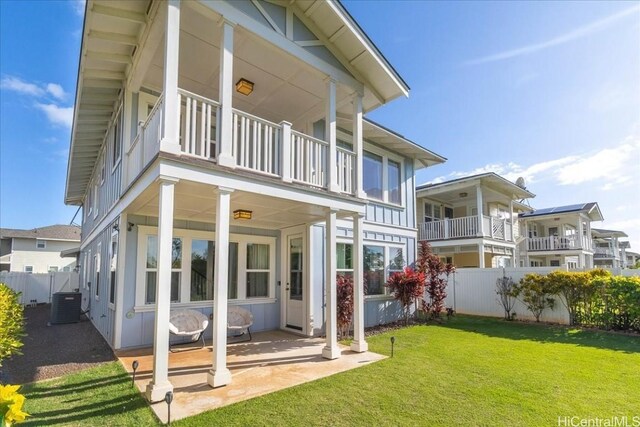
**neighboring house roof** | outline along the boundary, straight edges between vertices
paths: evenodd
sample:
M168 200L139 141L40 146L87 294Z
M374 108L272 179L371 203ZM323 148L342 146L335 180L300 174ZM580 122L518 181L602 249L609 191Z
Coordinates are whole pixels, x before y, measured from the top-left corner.
M630 242L628 241L620 241L619 243L619 247L622 249L626 249L631 247Z
M518 216L525 218L547 216L570 213L578 213L578 212L587 214L594 221L600 221L604 219L597 203L598 202L588 202L590 203L585 203L554 207L540 209L536 209L531 212L522 213Z
M53 240L57 240L80 241L81 231L80 227L68 225L52 225L29 230L19 229L0 228L0 238L19 238L30 239Z
M493 172L489 172L455 179L437 183L428 183L417 186L416 189L417 194L421 191L428 193L438 190L441 192L460 186L471 183L473 181L479 181L483 184L487 184L491 187L495 188L505 193L510 194L517 199L533 198L536 195L501 176Z
M608 238L613 237L627 237L629 236L625 233L621 231L592 228L591 230L594 237Z
M135 1L117 2L102 0L88 0L85 7L71 138L68 162L65 195L65 204L81 205L92 175L93 166L97 160L104 136L124 82L130 77L129 73L135 68L130 63L137 64L139 56L130 61L141 43L138 38L160 40L164 37L161 29L164 15L156 15L164 2ZM337 53L338 59L348 72L364 84L363 109L369 111L398 97L408 96L409 88L406 83L338 0L301 0L290 4L314 24L317 37L326 40ZM88 104L95 103L96 96L100 98L100 117L94 112L80 115L78 111L91 111ZM105 32L116 33L118 39L104 37ZM148 49L143 48L138 55Z

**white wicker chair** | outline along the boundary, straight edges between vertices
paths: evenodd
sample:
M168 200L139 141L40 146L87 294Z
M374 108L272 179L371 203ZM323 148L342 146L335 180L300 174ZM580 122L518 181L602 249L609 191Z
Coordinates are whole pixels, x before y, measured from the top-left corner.
M171 334L183 337L190 337L190 341L188 343L193 343L199 341L203 342L201 348L203 348L205 344L204 339L204 333L209 323L207 316L196 310L183 309L171 311L169 323L169 329ZM170 351L174 352L173 348L174 346L187 343L182 343L170 345Z
M253 324L254 320L251 312L243 308L235 306L230 306L228 309L228 330L232 332L234 337L240 337L248 333L249 339L246 341L251 341L252 338L250 328Z

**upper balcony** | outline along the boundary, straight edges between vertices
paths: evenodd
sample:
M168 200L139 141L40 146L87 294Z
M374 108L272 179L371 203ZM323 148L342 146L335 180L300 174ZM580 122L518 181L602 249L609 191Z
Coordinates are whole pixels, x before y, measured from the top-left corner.
M478 216L470 216L425 222L418 224L418 239L421 240L433 241L451 239L483 237L506 241L513 241L513 228L510 220L497 217L482 215L482 227L479 227L480 222Z
M292 182L326 190L330 189L329 157L330 143L292 129L290 122L275 123L233 108L230 125L231 131L230 150L234 168L280 179L284 182ZM179 132L179 154L188 158L197 158L217 164L220 153L221 104L215 101L178 88L179 115L176 119ZM164 97L160 96L145 121L140 123L137 134L126 153L125 164L125 186L130 185L144 168L161 150ZM356 152L336 146L335 179L340 193L354 195L355 189Z
M579 250L591 251L593 248L591 240L585 236L569 235L567 236L558 236L532 237L526 238L523 242L523 249L531 252L552 251Z

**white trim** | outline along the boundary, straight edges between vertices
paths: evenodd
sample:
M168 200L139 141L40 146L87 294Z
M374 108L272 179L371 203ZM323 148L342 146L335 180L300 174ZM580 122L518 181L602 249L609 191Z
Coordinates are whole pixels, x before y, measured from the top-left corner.
M364 144L362 156L362 163L364 163L364 158L367 152L373 154L382 158L382 200L367 196L366 199L373 203L379 203L393 208L404 209L406 208L407 196L405 189L405 169L404 158L395 153L378 147L364 139ZM401 200L400 204L389 202L388 191L388 161L389 159L399 164L400 166L400 183L399 181L401 196L400 194ZM365 180L363 166L363 185Z
M93 293L94 299L99 302L100 296L100 291L99 287L100 283L100 280L97 280L101 271L101 260L102 244L103 243L99 242L95 253L93 263L94 261L94 279L93 286L94 284Z
M46 249L46 240L38 239L36 239L36 249ZM40 242L41 243L45 246L42 247L39 247Z
M228 306L239 306L254 305L273 304L279 301L275 298L255 298L257 299L245 300L228 300ZM184 308L196 309L197 308L204 308L211 309L214 300L204 300L193 302L181 303L171 302L171 309ZM145 305L135 305L133 309L135 313L139 313L154 312L156 307L152 304Z
M238 243L238 280L237 299L229 299L229 302L236 301L240 304L253 304L257 302L275 300L276 290L276 237L241 234L233 234L229 233L229 242ZM246 247L248 243L265 244L269 245L270 266L269 289L268 297L246 298ZM171 304L187 304L199 303L203 301L184 301L185 297L190 298L190 284L187 280L190 276L192 243L193 239L215 241L216 232L210 231L195 230L174 228L172 237L182 239L182 265L180 269L171 269L181 271L181 289L186 289L185 293L180 291L180 301ZM157 227L139 225L138 230L138 237L136 265L135 307L146 306L145 299L145 285L147 237L157 235ZM154 304L150 303L149 306L153 308Z

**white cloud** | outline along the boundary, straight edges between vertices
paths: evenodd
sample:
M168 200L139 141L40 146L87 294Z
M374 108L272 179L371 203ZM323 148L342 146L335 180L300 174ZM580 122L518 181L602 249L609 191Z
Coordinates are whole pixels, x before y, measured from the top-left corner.
M503 60L530 54L566 43L589 35L610 26L620 20L630 15L640 12L640 5L636 5L622 11L573 30L549 40L485 56L465 62L464 65L475 65Z
M69 128L72 126L73 116L73 107L61 107L55 104L48 104L36 103L35 106L44 112L50 122L55 125L61 125Z
M71 0L71 5L73 9L76 14L84 18L86 0Z
M616 189L640 179L640 134L637 132L627 137L621 144L612 148L607 148L594 152L567 156L552 160L540 162L525 166L511 162L506 164L498 163L489 164L467 171L455 171L447 175L435 178L431 183L436 183L467 176L490 172L496 173L513 182L519 177L523 177L528 185L535 182L552 180L554 184L566 186L597 182L599 189L606 191Z
M48 83L46 86L46 91L57 99L62 100L66 97L66 94L64 90L61 85L54 83Z
M38 97L44 96L46 92L43 88L33 83L23 81L19 78L11 76L4 76L0 82L0 87L4 89L17 92L23 94Z

